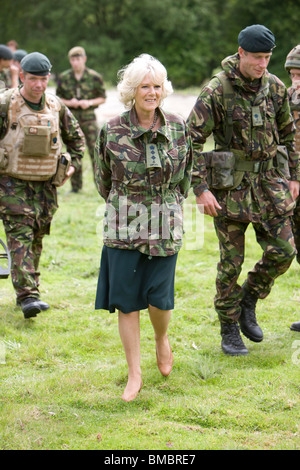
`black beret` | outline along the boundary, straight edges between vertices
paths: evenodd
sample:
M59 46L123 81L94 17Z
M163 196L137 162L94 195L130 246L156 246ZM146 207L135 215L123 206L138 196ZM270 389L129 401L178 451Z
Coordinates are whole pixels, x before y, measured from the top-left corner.
M27 51L26 51L22 49L20 49L16 50L13 54L13 59L16 61L21 62L21 61L26 54L27 56Z
M240 47L241 47L246 51L255 53L258 52L263 52L267 53L272 51L272 49L276 47L275 42L275 38L273 34L269 29L262 25L256 24L247 27L240 32L238 38L238 42Z
M0 44L0 59L8 60L12 60L13 58L13 54L10 48L2 44Z
M52 66L49 60L45 55L38 52L28 53L21 61L20 64L23 71L39 76L45 76L49 74Z

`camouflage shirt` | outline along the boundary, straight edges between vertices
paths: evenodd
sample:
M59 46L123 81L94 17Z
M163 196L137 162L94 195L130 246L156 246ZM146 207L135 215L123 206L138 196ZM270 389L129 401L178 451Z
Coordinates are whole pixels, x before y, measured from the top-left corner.
M63 99L71 100L73 98L88 100L91 100L100 97L106 98L106 93L103 80L101 75L95 71L87 67L86 66L84 72L80 80L77 80L72 69L67 70L58 76L56 94ZM86 110L80 109L70 108L77 119L82 118L86 120L91 119L95 119L95 110L97 106L92 106Z
M4 69L4 70L0 72L0 89L5 88L10 88L12 84L10 70L8 69Z
M296 149L300 154L300 85L296 85L298 86L292 86L288 89L288 93L291 110L292 111L296 127L295 143Z
M39 219L40 223L47 223L52 217L57 207L57 191L51 180L45 181L26 181L8 176L10 175L0 174L0 218L9 220L10 216L14 216L14 221L18 218L20 223L33 224L35 219ZM62 108L60 112L60 128L62 139L72 159L72 165L78 169L81 165L81 160L83 156L85 148L84 136L77 121L67 107L61 102ZM6 121L5 117L0 117L0 135L2 135ZM45 102L45 95L43 95L40 108L43 109ZM8 132L13 132L13 130L8 130Z
M247 81L241 74L239 70L239 55L235 54L223 60L222 67L233 87L235 94L233 113L233 130L230 148L237 155L242 154L244 160L257 161L266 161L274 158L277 152L277 145L284 145L288 148L291 179L300 181L300 169L299 154L295 152L294 141L295 127L290 111L286 87L275 75L276 85L276 96L278 109L276 113L272 95L268 93L269 73L266 71L262 78L253 82ZM288 182L274 169L259 173L245 172L240 185L232 191L214 190L214 194L222 208L221 215L247 221L260 222L279 215L290 213L295 205L288 188ZM194 165L192 179L193 191L197 196L209 187L206 180L207 174L204 157L201 153L208 137L213 133L215 141L224 138L224 124L226 120L226 112L224 106L222 85L217 77L213 77L209 83L203 88L188 119L194 150ZM261 125L255 128L252 122L252 106L258 107L262 120Z
M192 151L190 139L185 123L181 118L160 110L161 127L153 133L139 126L135 108L105 123L96 142L95 158L95 176L99 193L106 201L106 209L104 221L104 245L125 249L137 249L143 253L153 256L168 256L177 253L182 245L183 228L182 205L189 192L192 166Z

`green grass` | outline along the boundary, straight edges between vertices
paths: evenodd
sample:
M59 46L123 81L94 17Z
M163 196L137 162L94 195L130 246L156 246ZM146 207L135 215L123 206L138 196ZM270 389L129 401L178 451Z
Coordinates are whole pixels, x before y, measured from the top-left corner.
M1 280L0 301L0 342L6 358L0 366L0 448L24 450L65 449L136 450L263 449L299 449L299 409L300 335L289 330L291 322L300 320L299 266L294 262L289 271L278 279L270 296L258 304L258 318L266 339L258 345L245 339L250 355L243 357L227 357L221 352L219 326L213 305L218 246L211 218L204 218L204 243L201 247L201 236L192 251L190 238L178 257L176 284L176 303L168 333L174 354L174 369L168 378L162 377L157 369L153 333L146 310L141 313L141 344L143 379L144 385L137 399L129 404L120 399L127 380L127 368L118 332L117 315L93 310L101 249L101 218L104 206L93 185L89 160L85 156L84 187L82 194L71 194L69 183L59 190L59 209L52 224L51 235L45 239L41 263L41 297L51 304L51 309L34 319L24 320L21 310L15 306L15 298L10 279ZM247 233L246 259L241 279L260 257L260 251L250 227ZM187 212L186 226L190 229L195 212L190 208L192 213ZM1 224L0 236L5 240ZM195 199L191 193L189 204Z

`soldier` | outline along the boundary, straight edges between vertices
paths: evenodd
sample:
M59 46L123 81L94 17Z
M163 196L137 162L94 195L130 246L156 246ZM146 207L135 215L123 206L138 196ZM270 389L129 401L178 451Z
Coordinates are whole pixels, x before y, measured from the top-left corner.
M299 44L291 50L287 56L285 64L285 68L289 74L292 82L292 86L288 88L288 93L290 102L290 106L294 117L296 128L296 136L295 140L296 150L300 153L300 44ZM297 260L300 265L300 199L298 198L296 207L294 212L293 221L294 235L297 252ZM291 330L300 332L300 321L292 323Z
M188 119L192 136L195 158L192 182L197 204L204 209L204 213L213 217L220 248L220 261L217 268L215 306L221 325L222 349L225 354L240 355L249 353L240 335L240 329L251 341L260 342L263 338L262 330L257 323L255 311L257 300L267 297L276 278L288 269L296 253L291 223L291 217L299 191L300 170L299 157L294 148L294 124L290 111L286 87L278 78L268 72L267 68L275 43L274 34L263 25L252 25L241 31L238 38L239 45L238 53L222 60L222 71L203 88ZM244 259L245 233L250 222L254 227L257 241L263 249L263 257L249 273L243 287L238 286L238 281ZM212 132L214 137L216 151L202 153L203 145ZM281 156L278 152L278 143L286 147L289 153ZM290 173L290 183L286 178L284 172L288 163Z
M9 40L6 44L6 46L10 48L13 53L19 48L19 46L17 42L18 41L11 39L13 40Z
M173 356L167 333L167 329L174 303L174 277L177 255L182 245L182 205L190 186L192 163L192 154L190 138L184 121L176 115L164 112L160 107L163 99L172 92L172 85L167 79L166 69L158 60L144 53L135 59L121 72L118 87L121 101L127 110L104 125L97 141L95 154L96 166L96 179L99 193L106 201L106 213L104 229L104 240L95 309L105 309L111 312L119 311L119 330L128 366L128 382L122 396L123 401L131 401L136 397L142 385L140 364L139 323L140 310L148 308L155 334L157 365L162 375L168 376L172 370Z
M18 68L13 64L13 54L10 48L4 45L0 44L0 88L14 88L18 86L18 82L19 74Z
M18 75L19 75L21 70L21 66L20 64L23 58L27 55L27 51L26 51L22 49L17 49L13 54L13 65L17 67L18 69ZM22 83L20 77L18 78L20 86Z
M85 136L88 149L92 163L93 172L94 170L94 151L98 130L97 122L95 114L95 110L98 106L106 101L106 95L103 80L100 74L86 66L87 57L85 51L82 47L74 47L68 52L68 57L72 68L59 75L57 82L57 88L56 93L69 108L76 117ZM71 179L72 192L77 192L81 189L83 184L82 169L79 169Z
M22 86L18 89L8 90L2 93L0 127L0 217L3 221L12 262L11 276L17 299L17 304L21 306L25 318L35 317L40 311L50 308L48 304L40 300L39 287L39 262L42 250L42 241L44 236L50 233L50 225L54 214L58 207L56 186L63 184L80 166L84 151L84 137L78 123L67 107L54 95L45 92L49 80L51 65L49 59L38 51L25 56L21 62L21 74ZM62 154L62 144L65 143L68 153Z

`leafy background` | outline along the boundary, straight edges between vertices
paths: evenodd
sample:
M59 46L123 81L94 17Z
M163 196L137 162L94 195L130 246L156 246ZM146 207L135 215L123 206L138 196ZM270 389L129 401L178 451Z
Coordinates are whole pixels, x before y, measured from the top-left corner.
M88 57L88 65L102 73L106 81L115 84L117 71L138 55L144 52L154 55L166 66L173 85L178 88L197 86L210 77L213 70L217 68L224 57L237 51L237 37L240 30L249 25L258 23L266 25L275 34L277 46L274 51L269 70L277 75L284 81L288 81L288 76L284 69L285 56L299 41L299 26L296 16L297 8L293 0L285 0L283 9L282 2L270 0L253 0L249 2L234 0L72 0L67 2L59 0L44 0L40 3L33 0L2 0L0 24L1 42L4 43L11 39L17 40L20 48L32 52L36 50L46 54L53 64L53 72L58 73L69 67L67 52L72 46L79 45L85 47Z

